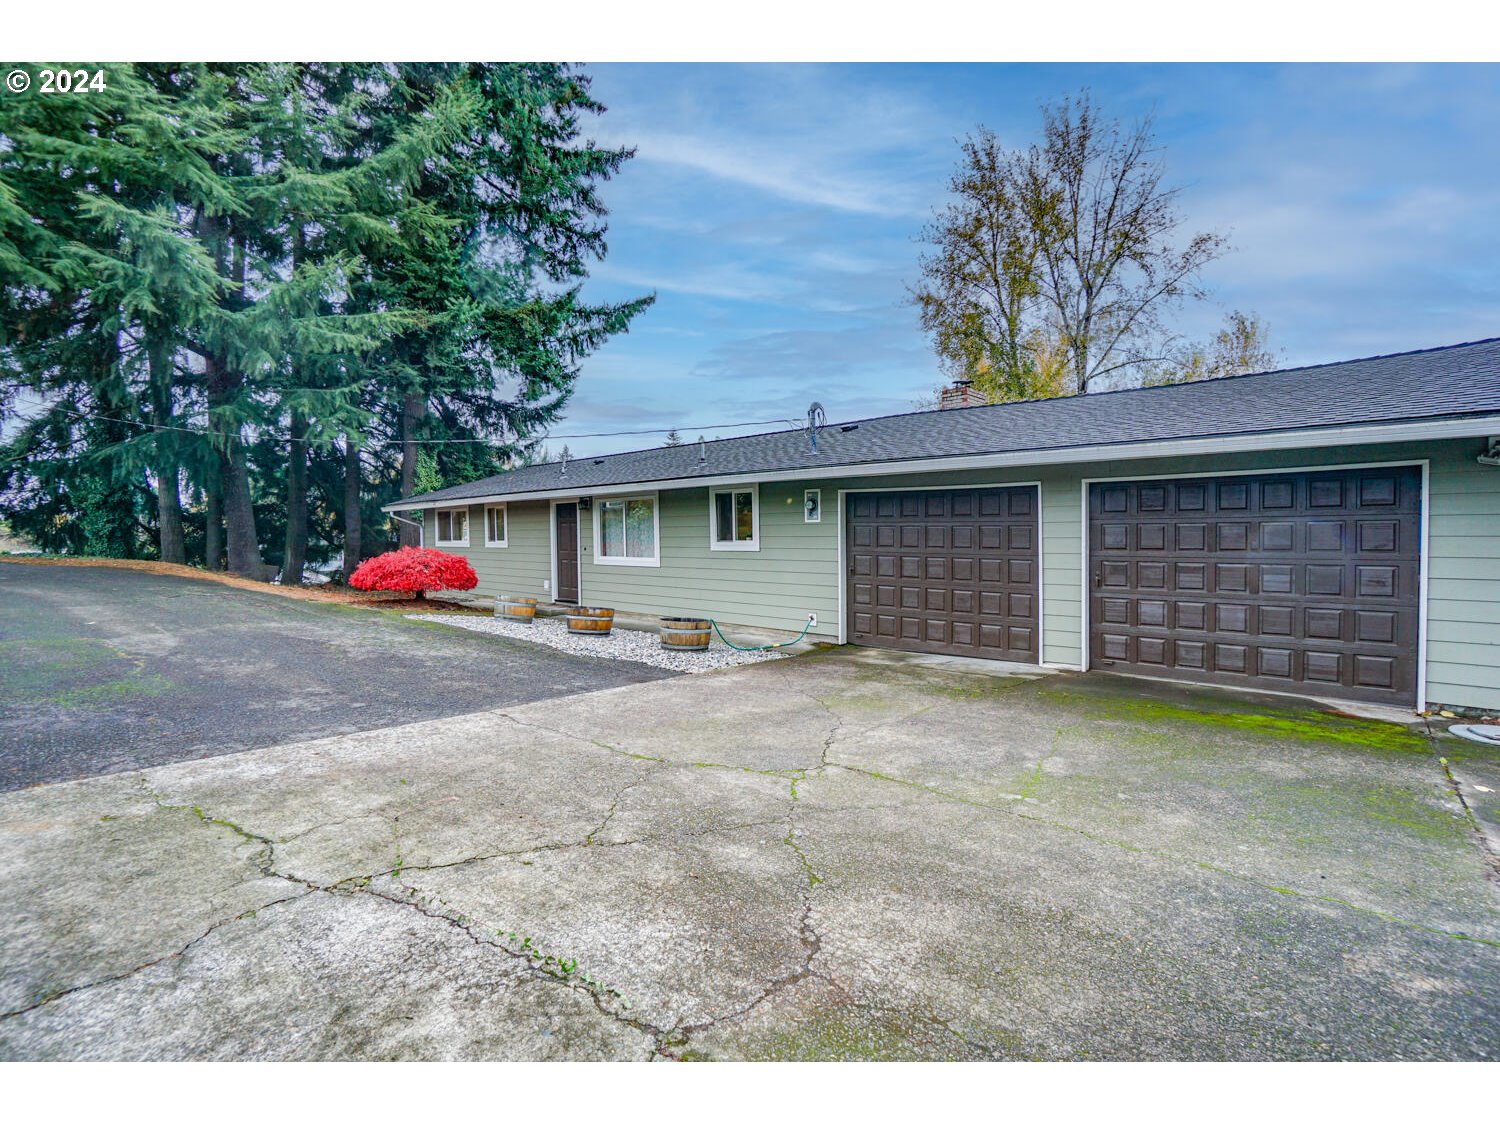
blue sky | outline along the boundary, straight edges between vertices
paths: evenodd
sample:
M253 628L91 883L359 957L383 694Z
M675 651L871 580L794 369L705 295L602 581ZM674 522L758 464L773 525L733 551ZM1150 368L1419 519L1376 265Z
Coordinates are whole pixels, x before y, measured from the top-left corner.
M921 228L943 199L961 138L982 122L1015 146L1035 139L1041 103L1087 86L1107 113L1129 120L1154 112L1171 185L1181 186L1184 229L1225 231L1237 249L1204 274L1212 296L1183 308L1175 323L1187 336L1209 335L1232 307L1260 313L1287 366L1426 347L1500 334L1500 67L1392 65L586 65L607 114L590 127L599 140L636 147L637 155L603 192L610 210L609 257L595 269L585 293L606 300L656 291L657 304L588 360L558 434L678 425L689 440L703 423L798 418L818 398L834 420L907 410L941 379L905 292L916 277ZM658 443L650 436L567 440L574 454L614 451Z

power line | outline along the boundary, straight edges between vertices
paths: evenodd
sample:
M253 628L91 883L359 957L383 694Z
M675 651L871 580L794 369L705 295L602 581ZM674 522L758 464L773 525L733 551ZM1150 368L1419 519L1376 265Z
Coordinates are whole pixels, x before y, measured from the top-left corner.
M587 433L541 434L538 440L575 440L589 438L666 434L682 430L712 430L781 424L798 425L795 420L782 418L766 420L706 424L696 423L657 428ZM195 427L157 424L125 418L116 418L94 412L78 411L59 405L49 408L81 419L116 422L152 431L169 431L186 433L202 437L214 436L210 430ZM496 444L490 438L410 438L410 444ZM300 441L306 443L309 438L273 437L276 442ZM38 420L34 417L20 420L29 422ZM403 439L400 444L409 443Z

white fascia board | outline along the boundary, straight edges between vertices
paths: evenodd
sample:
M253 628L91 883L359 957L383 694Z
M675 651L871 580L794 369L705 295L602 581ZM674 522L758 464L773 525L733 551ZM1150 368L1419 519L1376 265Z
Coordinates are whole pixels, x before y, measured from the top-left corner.
M661 490L727 486L748 483L943 472L959 470L1081 464L1105 460L1111 461L1417 441L1500 435L1500 415L1404 423L1366 424L1139 442L1112 443L883 462L842 463L786 470L671 479L523 492L499 492L415 505L403 501L381 507L388 512L500 502L640 493L643 488Z

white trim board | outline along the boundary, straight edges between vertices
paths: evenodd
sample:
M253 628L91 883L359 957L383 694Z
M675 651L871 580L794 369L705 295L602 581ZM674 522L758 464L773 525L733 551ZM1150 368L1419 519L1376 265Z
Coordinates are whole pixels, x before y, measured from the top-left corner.
M381 507L388 512L415 510L458 503L474 504L498 501L540 500L562 497L638 494L646 489L666 490L765 482L944 472L948 471L1089 464L1207 454L1253 453L1286 450L1495 436L1500 430L1500 414L1423 422L1363 424L1204 437L1059 447L1046 449L883 462L837 463L787 470L675 478L613 485L485 494L422 504L400 501ZM1234 470L1247 473L1259 470Z
M708 545L710 551L756 552L760 551L760 531L761 501L758 483L708 488ZM740 492L750 492L752 499L752 537L748 540L736 540L724 541L717 539L717 515L715 505L715 497L725 494L733 495ZM734 502L731 498L731 517Z
M434 509L434 543L436 547L458 547L469 548L471 540L472 507L468 502L461 504L445 504ZM461 512L464 519L464 536L460 539L441 539L436 518L444 512L450 513L450 530L452 519L452 513Z
M1137 481L1175 479L1196 479L1323 472L1350 471L1371 468L1419 467L1421 471L1419 524L1419 606L1415 710L1422 710L1425 706L1427 674L1429 507L1430 459L1408 459L1402 460L1349 463L1158 474L1123 474L1101 477L1085 477L1080 480L1081 517L1081 652L1080 671L1088 671L1091 663L1089 489L1091 484L1115 481ZM1258 687L1243 690L1262 690Z
M483 504L483 524L484 544L485 548L508 548L509 518L508 503L504 502ZM498 541L490 538L490 512L499 509L503 514L504 535Z
M1046 605L1045 588L1045 550L1042 515L1042 481L985 482L957 485L931 485L875 488L841 488L837 490L837 506L838 644L848 644L847 621L846 494L979 490L986 489L1033 488L1036 495L1035 509L1037 556L1037 666L1073 668L1072 665L1049 663L1043 657L1045 646L1044 618Z
M654 553L652 557L604 556L601 546L601 503L591 503L592 544L591 565L643 567L660 568L662 549L660 526L660 500L657 491L638 491L607 497L627 502L634 499L649 499L652 505L653 519L653 545ZM580 547L580 571L582 551Z

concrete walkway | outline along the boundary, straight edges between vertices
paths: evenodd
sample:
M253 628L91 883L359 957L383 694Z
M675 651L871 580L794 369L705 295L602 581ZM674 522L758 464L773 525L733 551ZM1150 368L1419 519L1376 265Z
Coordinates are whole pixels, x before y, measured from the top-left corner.
M1288 705L1093 676L988 676L942 663L823 654L0 795L0 838L10 862L0 890L0 1056L7 1058L1493 1058L1500 1054L1500 904L1491 853L1444 764L1458 743Z

